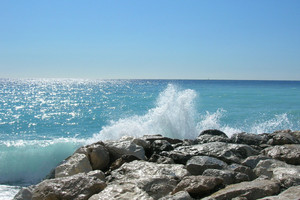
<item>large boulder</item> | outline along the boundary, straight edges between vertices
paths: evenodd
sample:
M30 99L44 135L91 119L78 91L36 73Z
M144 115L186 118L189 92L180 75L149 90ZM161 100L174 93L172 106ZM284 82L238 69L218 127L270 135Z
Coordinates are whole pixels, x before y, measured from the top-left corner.
M107 168L110 161L110 158L108 150L106 148L102 142L98 142L93 144L84 146L78 149L75 153L82 153L86 155L88 157L91 164L93 170L104 170Z
M86 173L92 171L92 168L90 164L89 160L85 154L76 153L74 154L65 160L65 162L55 168L55 178L62 177L64 177L74 175L80 173Z
M231 141L230 140L226 135L226 137L222 135L216 135L204 134L199 136L195 139L195 143L197 144L200 144L214 142L223 142L227 143Z
M207 129L209 130L205 130L200 133L199 136L205 135L216 136L221 136L225 138L228 138L228 136L223 132L219 130L215 129Z
M204 198L204 200L228 200L236 198L239 199L255 200L263 197L273 195L278 193L280 189L279 185L276 182L269 180L256 179L256 180L249 182L244 182L236 184L230 185L214 193L208 197Z
M290 130L286 131L278 131L271 134L271 138L268 142L268 144L272 145L276 145L293 144L299 144L299 140L292 135Z
M232 135L231 140L232 142L240 144L255 145L257 146L264 143L267 143L268 139L269 138L265 135L252 134L243 132L242 133L234 134Z
M146 159L145 155L145 151L143 147L138 145L137 144L133 142L132 138L123 138L123 139L116 141L107 141L105 142L105 146L109 152L112 156L114 160L118 159L119 158L123 155L132 155L142 160L144 160Z
M283 192L276 196L271 196L265 197L259 200L299 200L300 198L300 185L298 186L291 187Z
M270 179L271 179L280 183L282 187L288 188L288 187L300 185L300 166L296 166L287 164L284 162L272 159L267 159L269 160L263 160L259 162L254 170L257 176L261 176L262 175L266 176Z
M203 176L218 177L224 180L223 183L225 185L229 185L235 183L239 183L243 181L248 181L250 180L249 176L245 174L240 172L236 172L229 170L210 169L209 169L208 169L204 171Z
M218 186L223 183L223 179L215 177L203 176L186 176L181 180L173 191L172 194L174 194L181 191L187 191L190 195L191 197L198 198L207 194L213 190Z
M220 142L213 142L211 143L200 144L188 146L181 146L176 148L172 151L168 152L164 152L165 155L170 157L176 162L185 164L192 156L198 156L200 155L205 156L209 156L217 158L224 161L228 163L240 163L246 158L250 156L257 155L260 153L248 145L242 144L235 144Z
M177 164L159 164L137 160L136 160L129 163L125 163L119 168L115 170L111 171L111 174L109 186L112 187L115 187L110 185L120 184L125 186L129 183L133 183L140 189L145 192L151 197L155 199L158 199L169 194L176 186L179 180L188 175L190 175L183 165ZM102 192L98 195L102 196Z
M178 192L172 195L173 194L170 194L166 196L159 199L160 200L191 200L195 199L191 197L187 191L182 191Z
M251 156L245 159L241 164L242 164L251 168L254 169L260 160L266 160L271 158L263 155L258 155L256 156Z
M207 169L222 169L227 167L227 164L223 161L219 160L219 159L207 156L193 156L192 158L187 161L186 166L187 170L193 175L200 175Z
M93 172L88 173L82 173L71 176L61 178L57 178L43 181L34 187L32 194L32 200L56 200L60 199L69 200L86 200L94 194L98 193L103 190L106 186L105 182L98 178L100 176Z
M285 162L289 164L298 165L300 164L300 144L285 144L287 145L283 145L279 146L280 145L270 147L263 150L263 154L272 158L280 160Z
M120 200L118 199L127 200L155 200L150 196L145 192L145 191L141 189L134 183L127 182L126 184L124 183L120 183L116 182L118 183L111 184L106 187L103 191L90 197L88 200Z

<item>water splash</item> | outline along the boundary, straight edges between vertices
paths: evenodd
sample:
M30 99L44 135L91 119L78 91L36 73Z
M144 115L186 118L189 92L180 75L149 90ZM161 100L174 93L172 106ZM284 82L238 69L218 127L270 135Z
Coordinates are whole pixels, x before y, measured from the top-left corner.
M194 138L197 132L196 127L195 118L195 114L194 101L197 95L195 91L190 89L183 90L179 90L176 86L169 84L165 90L160 94L157 100L155 108L149 110L146 115L140 116L134 116L116 121L111 121L110 125L103 127L99 134L94 135L91 141L103 140L112 139L117 139L121 137L126 135L138 137L147 134L162 134L162 135L174 138Z

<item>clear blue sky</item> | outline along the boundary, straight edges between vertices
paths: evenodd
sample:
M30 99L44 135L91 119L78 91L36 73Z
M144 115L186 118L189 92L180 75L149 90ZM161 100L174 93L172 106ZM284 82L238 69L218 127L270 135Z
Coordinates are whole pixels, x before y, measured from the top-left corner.
M227 0L161 0L157 1L131 0L124 1L76 0L0 0L0 77L9 78L126 78L208 79L275 79L300 80L300 0L253 0L245 1L237 0L233 1Z

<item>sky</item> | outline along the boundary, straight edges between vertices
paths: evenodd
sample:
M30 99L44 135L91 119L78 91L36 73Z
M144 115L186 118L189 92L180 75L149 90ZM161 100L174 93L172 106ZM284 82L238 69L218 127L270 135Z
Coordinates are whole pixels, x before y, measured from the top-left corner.
M0 0L0 78L76 78L99 79L215 79L300 80L300 0L253 0L249 1L231 0L134 0L121 0L117 1L109 0L29 0L23 1L13 0Z

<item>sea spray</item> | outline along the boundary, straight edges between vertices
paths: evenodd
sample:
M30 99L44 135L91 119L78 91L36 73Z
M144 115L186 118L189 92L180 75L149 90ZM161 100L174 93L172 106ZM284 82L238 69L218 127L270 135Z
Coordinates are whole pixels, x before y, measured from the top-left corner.
M182 90L178 89L175 85L169 84L165 90L160 93L156 102L156 107L149 110L145 115L139 116L134 116L116 121L112 121L108 126L103 127L99 134L94 135L92 141L112 139L117 139L126 135L137 137L147 134L161 134L173 138L195 138L197 133L195 119L195 106L194 101L197 95L195 91L190 89Z

